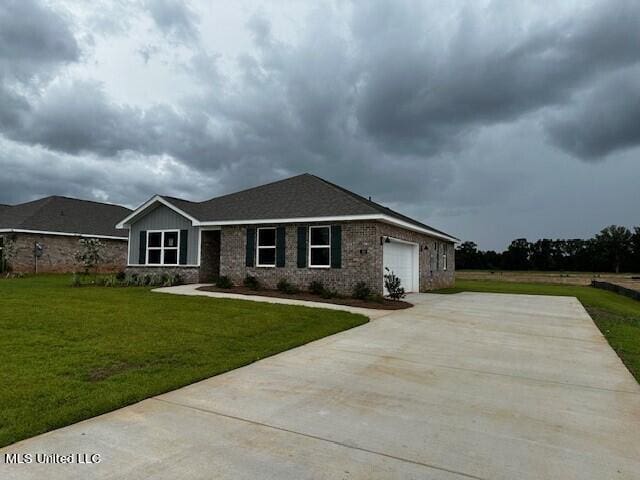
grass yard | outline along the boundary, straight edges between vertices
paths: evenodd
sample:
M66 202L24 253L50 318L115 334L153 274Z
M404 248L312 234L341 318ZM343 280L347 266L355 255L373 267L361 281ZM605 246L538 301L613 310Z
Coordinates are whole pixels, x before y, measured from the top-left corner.
M0 281L0 447L37 434L82 420L250 363L260 359L366 322L365 316L336 311L234 300L179 296L155 293L146 288L71 288L69 276L41 276Z
M636 379L640 382L640 302L624 296L611 292L586 286L559 285L539 283L522 283L487 280L464 280L456 279L456 287L437 291L437 293L456 293L465 291L497 293L573 296L579 299L603 334Z

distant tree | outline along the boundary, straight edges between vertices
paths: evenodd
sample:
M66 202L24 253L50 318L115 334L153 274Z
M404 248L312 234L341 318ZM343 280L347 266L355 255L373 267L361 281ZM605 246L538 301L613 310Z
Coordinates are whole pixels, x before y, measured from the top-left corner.
M481 263L482 254L478 251L477 246L474 242L466 241L459 245L456 249L455 259L456 261L456 269L473 269L482 268Z
M621 264L631 256L632 234L630 230L623 226L612 225L603 229L595 238L595 242L599 249L606 257L610 265L616 273L620 272Z
M512 241L507 250L503 254L503 268L510 270L527 270L531 268L530 257L531 245L525 238L521 238Z
M631 243L632 262L631 269L635 272L640 272L640 226L634 227L634 232L632 236Z
M503 268L503 254L492 250L488 250L490 251L481 252L482 258L482 268L492 270L498 270Z

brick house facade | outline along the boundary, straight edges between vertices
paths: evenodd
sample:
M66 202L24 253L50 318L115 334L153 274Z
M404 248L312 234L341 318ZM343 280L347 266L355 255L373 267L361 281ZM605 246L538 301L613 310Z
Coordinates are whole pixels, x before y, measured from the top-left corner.
M5 258L0 258L0 270L8 269L17 273L57 273L78 271L82 268L74 258L80 247L79 240L83 238L98 238L105 246L104 253L104 261L99 270L105 272L113 272L123 270L127 263L127 246L128 240L126 231L116 229L115 225L123 216L132 213L128 208L116 205L58 196L52 196L21 204L0 206L0 256L5 257L6 245L13 245L14 254L9 261Z
M315 224L303 223L290 224L284 227L286 232L285 267L269 267L247 266L245 257L248 225L229 226L221 228L220 274L227 276L237 285L241 285L244 278L248 275L255 276L267 288L276 288L278 281L284 278L301 289L307 289L311 281L320 281L326 287L343 294L350 294L358 282L364 282L375 292L383 294L383 246L384 238L388 237L417 243L419 248L419 291L425 291L452 286L454 282L454 269L450 268L444 270L435 257L437 242L448 257L449 265L454 265L454 249L452 243L439 241L429 236L377 222L340 222L342 235L341 248L342 260L340 268L323 268L297 267L298 226L308 227Z
M456 238L389 209L312 175L306 174L202 202L194 202L168 197L155 196L121 221L118 228L129 228L129 254L127 271L140 274L179 273L186 282L209 283L224 275L239 286L247 275L255 276L265 288L274 288L282 278L305 290L312 281L320 281L324 286L341 294L351 294L357 282L365 282L373 292L384 293L383 276L386 267L391 267L409 291L426 291L453 285L455 278L454 246Z
M25 233L0 234L5 239L13 240L15 247L15 256L8 266L13 273L61 273L81 271L82 267L77 263L74 257L80 246L79 241L80 237L45 234ZM104 261L98 269L102 272L117 272L125 269L127 256L127 240L100 239L105 246L104 253ZM35 244L42 246L42 252L40 257L35 257Z

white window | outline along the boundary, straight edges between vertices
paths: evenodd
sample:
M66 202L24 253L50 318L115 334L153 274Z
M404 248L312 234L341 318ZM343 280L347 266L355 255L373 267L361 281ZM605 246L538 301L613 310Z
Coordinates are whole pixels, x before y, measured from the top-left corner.
M312 268L329 268L331 264L330 261L331 256L330 235L330 226L313 226L309 228L309 266Z
M259 267L275 267L276 261L276 228L257 228L257 260L256 265Z
M150 265L178 265L179 239L179 230L173 230L169 231L147 231L147 259L146 263Z
M443 270L446 271L447 269L447 248L448 247L444 246L443 261Z

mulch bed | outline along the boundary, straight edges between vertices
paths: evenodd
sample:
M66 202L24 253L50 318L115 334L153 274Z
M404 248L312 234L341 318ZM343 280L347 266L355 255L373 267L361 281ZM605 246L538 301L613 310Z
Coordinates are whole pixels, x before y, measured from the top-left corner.
M198 290L215 292L230 293L245 295L255 295L317 302L366 308L372 309L391 310L397 310L409 308L413 306L411 303L403 301L396 301L385 298L382 303L343 297L330 298L328 299L322 297L308 292L302 292L294 294L286 294L277 290L264 289L254 290L241 286L237 286L227 289L219 288L215 286L207 286L198 288Z

